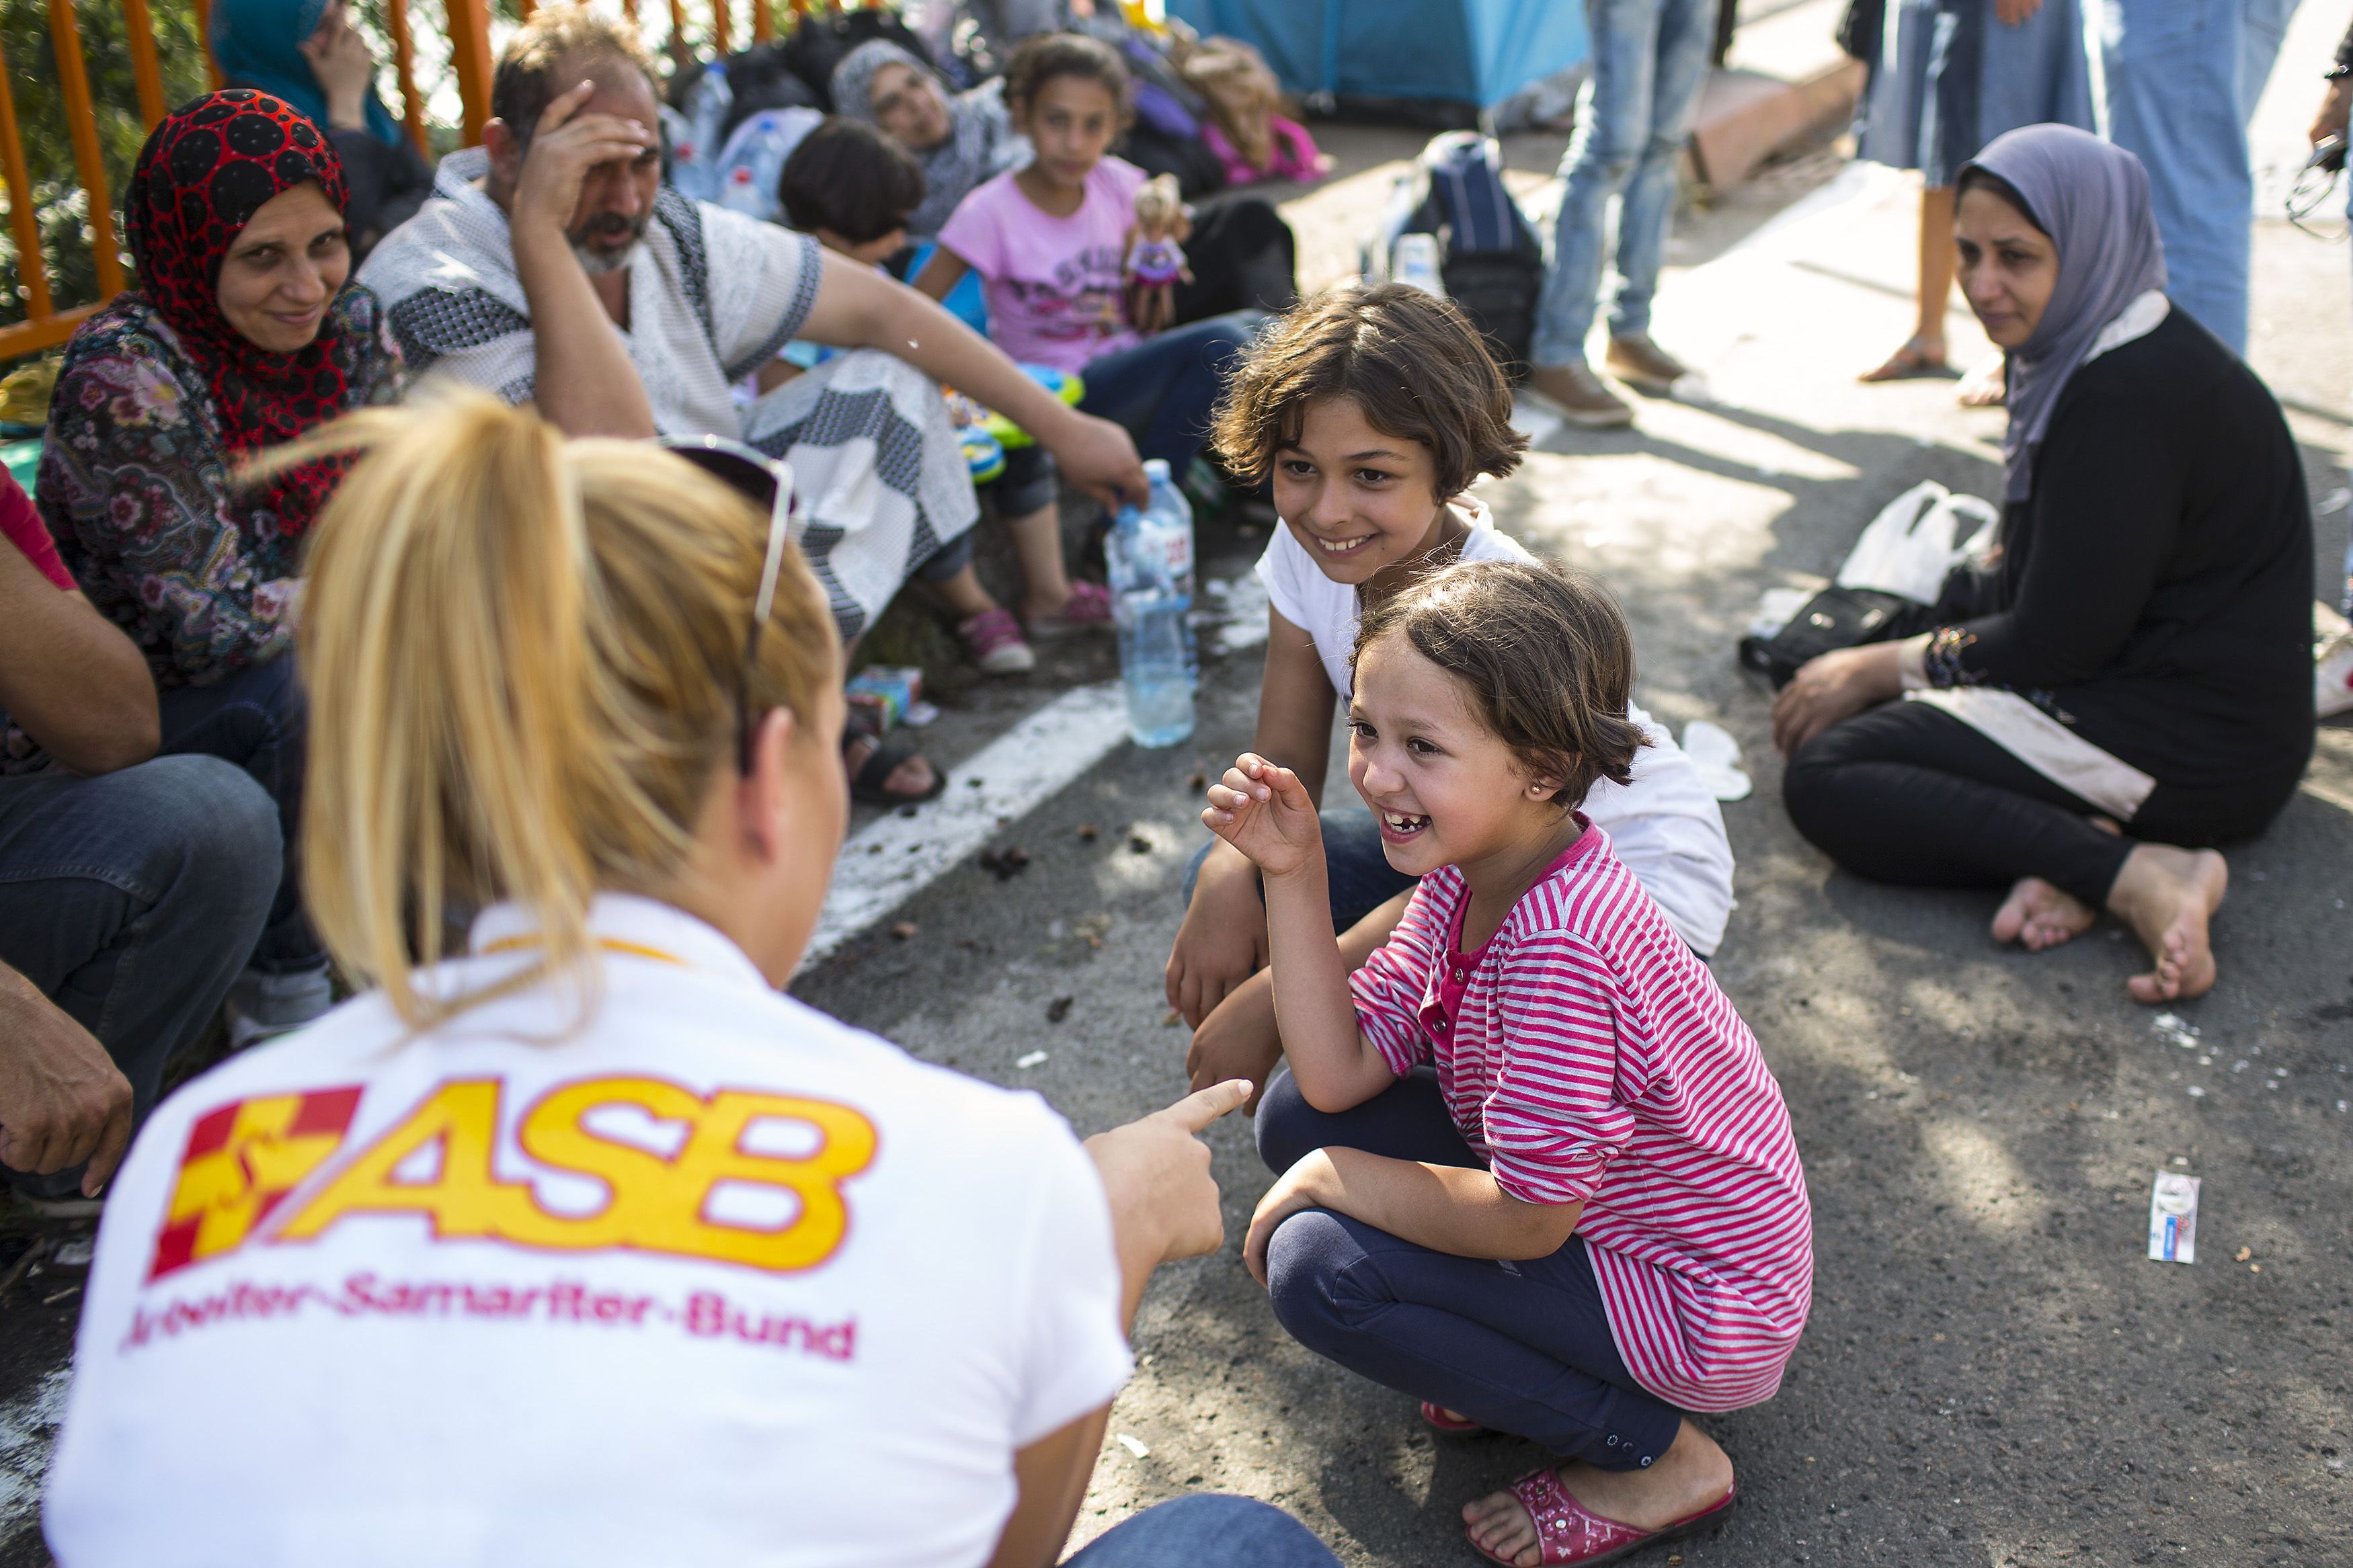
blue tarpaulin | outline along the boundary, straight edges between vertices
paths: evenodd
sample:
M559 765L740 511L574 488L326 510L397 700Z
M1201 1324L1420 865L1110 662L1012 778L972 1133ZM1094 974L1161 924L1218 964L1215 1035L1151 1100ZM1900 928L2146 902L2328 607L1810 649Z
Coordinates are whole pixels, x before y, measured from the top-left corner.
M1490 108L1522 87L1576 65L1588 51L1583 5L1569 0L1167 0L1167 12L1202 33L1229 36L1256 45L1286 88L1301 94L1440 100Z

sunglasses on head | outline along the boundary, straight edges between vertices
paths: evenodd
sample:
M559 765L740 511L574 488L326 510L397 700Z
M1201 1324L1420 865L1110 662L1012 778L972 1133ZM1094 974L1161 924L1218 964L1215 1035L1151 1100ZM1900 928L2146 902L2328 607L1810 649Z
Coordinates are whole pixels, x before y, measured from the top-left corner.
M768 513L768 529L764 562L742 660L736 671L737 759L739 773L748 777L753 766L754 729L749 690L762 637L771 613L789 528L795 479L790 466L741 442L716 436L657 437L657 445L716 478Z

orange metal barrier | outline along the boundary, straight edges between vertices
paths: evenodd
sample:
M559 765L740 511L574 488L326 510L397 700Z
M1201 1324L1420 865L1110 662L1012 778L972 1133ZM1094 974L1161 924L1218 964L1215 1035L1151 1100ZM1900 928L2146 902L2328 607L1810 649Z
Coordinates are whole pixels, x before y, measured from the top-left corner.
M5 47L0 48L0 178L5 178L9 236L16 250L23 321L0 327L0 361L50 348L69 339L78 323L125 286L112 201L75 0L45 0L56 67L55 87L64 118L76 180L87 197L87 231L97 300L59 309L42 242L40 221ZM492 0L440 0L447 30L447 58L459 108L457 137L466 146L478 143L490 115L490 89L496 58L491 46ZM427 110L433 84L420 84L413 0L382 0L383 29L390 47L389 68L406 132L428 159L433 150ZM165 88L149 0L100 0L119 5L140 121L151 129L166 111ZM750 39L765 42L804 16L882 3L879 0L740 0L749 10ZM686 0L667 0L671 37L693 40L704 53L724 56L735 47L738 0L705 0L711 25L695 39ZM198 37L206 39L205 79L216 88L222 79L209 49L209 0L190 0ZM635 23L642 0L617 0L619 8ZM539 0L508 0L521 16L528 16Z

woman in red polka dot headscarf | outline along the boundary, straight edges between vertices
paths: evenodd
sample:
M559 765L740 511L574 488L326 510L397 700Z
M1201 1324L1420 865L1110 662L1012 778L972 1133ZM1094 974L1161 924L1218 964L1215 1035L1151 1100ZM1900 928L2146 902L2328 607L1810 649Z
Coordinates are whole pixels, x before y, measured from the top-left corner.
M258 1033L322 1011L328 998L324 955L301 911L291 850L301 791L303 715L290 658L302 540L344 471L340 458L310 462L254 485L239 478L245 459L360 405L397 400L399 361L374 297L350 282L343 170L332 144L311 121L276 97L239 88L208 94L168 115L148 137L125 197L123 221L139 283L86 321L69 344L55 390L36 498L67 564L93 605L123 627L144 652L160 687L163 752L218 754L249 771L279 800L289 851L280 898L247 978L232 994L232 1017Z

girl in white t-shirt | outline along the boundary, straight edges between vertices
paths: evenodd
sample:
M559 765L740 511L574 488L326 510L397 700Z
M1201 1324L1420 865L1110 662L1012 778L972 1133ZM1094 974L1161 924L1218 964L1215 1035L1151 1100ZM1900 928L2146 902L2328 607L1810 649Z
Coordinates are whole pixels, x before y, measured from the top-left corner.
M1282 525L1257 568L1270 596L1270 634L1253 751L1294 771L1320 802L1336 704L1347 700L1358 617L1430 570L1461 560L1534 560L1525 548L1494 528L1483 504L1463 493L1477 478L1513 472L1527 442L1510 427L1511 390L1482 341L1455 307L1409 286L1337 289L1304 302L1270 326L1243 354L1212 429L1219 456L1240 477L1270 479ZM1197 1086L1241 1073L1263 1084L1281 1053L1268 975L1268 927L1256 868L1233 847L1212 839L1187 876L1187 910L1165 972L1168 1002L1196 1027L1189 1065ZM1627 713L1647 736L1628 784L1599 780L1580 805L1682 938L1704 958L1720 942L1732 903L1733 860L1716 801L1666 731L1631 703ZM1334 918L1351 969L1388 938L1416 880L1390 868L1371 816L1349 812L1324 818Z
M1042 1568L1059 1557L1130 1359L1124 1329L1155 1265L1219 1244L1219 1201L1198 1131L1249 1092L1229 1083L1082 1144L1046 1103L930 1066L781 994L815 923L845 823L837 641L823 594L786 538L789 469L716 439L681 450L582 439L480 396L345 419L289 452L365 451L321 519L310 552L300 657L313 706L302 852L311 914L343 971L368 990L304 1031L233 1058L158 1108L121 1167L100 1228L44 1520L49 1546L68 1564L628 1564L678 1563ZM1337 1568L1295 1521L1245 1499L1194 1497L1137 1517L1081 1552L1087 1568L1137 1568L1197 1559L1203 1531L1240 1531L1250 1565ZM445 911L479 909L462 952L445 959Z

